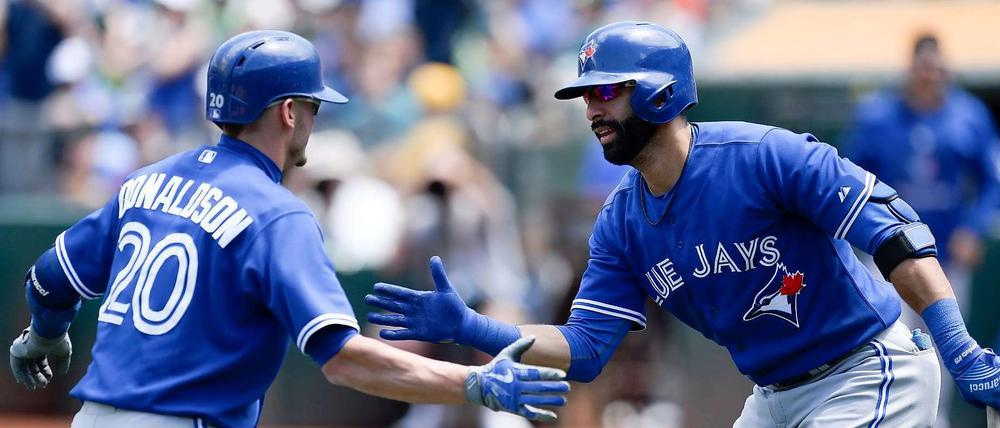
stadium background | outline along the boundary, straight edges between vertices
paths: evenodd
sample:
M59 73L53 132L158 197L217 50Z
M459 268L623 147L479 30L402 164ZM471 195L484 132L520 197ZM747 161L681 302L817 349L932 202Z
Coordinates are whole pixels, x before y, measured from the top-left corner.
M624 170L607 165L586 123L581 102L556 102L550 94L574 76L578 41L598 25L620 19L651 20L675 28L692 46L701 104L689 113L692 120L745 120L780 125L837 145L859 98L872 89L900 84L916 35L935 32L957 82L985 101L996 117L1000 112L1000 3L988 1L549 0L0 0L0 138L4 149L0 163L0 337L13 337L29 319L20 286L24 270L61 230L107 199L129 171L173 153L215 141L219 131L203 119L204 67L216 45L232 35L251 29L288 29L312 39L322 54L327 82L351 98L349 105L322 107L310 145L309 166L286 177L286 185L310 203L325 229L329 249L360 320L368 308L359 300L378 279L428 288L427 255L442 254L462 295L483 311L523 322L562 321L586 258L586 242L595 212ZM562 426L667 426L714 427L731 425L751 388L721 348L655 310L649 330L630 336L597 382L575 386L568 407L560 412ZM293 350L266 399L263 426L387 426L401 417L409 407L325 384L315 364ZM47 390L28 393L7 374L0 374L0 426L65 426L80 404L66 395L87 366L98 304L88 303L71 330L76 349L69 376L58 378ZM991 240L983 267L974 277L973 304L966 317L980 342L994 344L1000 313L990 302L999 302L1000 246ZM467 409L419 408L417 421L436 421L445 426L474 426L479 412ZM469 364L483 357L465 349L406 343L407 349ZM983 413L958 402L950 412L954 426L984 426ZM21 163L41 151L44 168ZM507 418L497 426L517 426Z

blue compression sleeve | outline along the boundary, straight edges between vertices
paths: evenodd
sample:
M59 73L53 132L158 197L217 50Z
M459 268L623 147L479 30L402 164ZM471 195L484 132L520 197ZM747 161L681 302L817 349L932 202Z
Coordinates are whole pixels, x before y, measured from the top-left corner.
M583 310L573 310L566 324L556 327L564 336L569 344L571 353L571 363L566 379L581 382L589 382L595 379L601 372L631 328L632 321Z
M305 353L321 367L341 350L348 340L358 334L357 330L349 326L341 325L330 325L319 330L310 337L305 347Z
M953 373L962 373L973 363L982 351L975 340L969 335L959 309L957 302L954 298L940 300L927 307L921 314L937 345L943 361L947 368Z
M65 309L73 306L82 299L79 294L72 286L58 261L54 248L50 248L39 257L26 275L26 279L32 286L39 303L49 308L56 309Z
M32 316L32 328L38 335L48 338L54 338L62 336L68 329L71 322L75 317L81 305L80 295L73 289L58 263L54 248L50 249L42 254L26 275L25 286L26 299Z
M474 312L473 316L468 318L460 331L468 332L457 340L460 344L469 345L493 356L497 355L501 350L520 338L521 334L519 330L516 326L492 319L484 315Z
M36 295L36 291L29 280L25 284L26 299L32 316L31 325L36 334L45 338L57 338L67 332L72 321L75 317L81 305L79 300L72 306L68 308L56 309L50 308L41 303Z

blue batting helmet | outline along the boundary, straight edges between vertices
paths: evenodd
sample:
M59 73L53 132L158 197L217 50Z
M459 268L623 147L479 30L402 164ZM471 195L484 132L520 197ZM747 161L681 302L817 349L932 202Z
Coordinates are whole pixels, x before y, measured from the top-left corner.
M348 99L322 82L322 70L318 52L309 41L293 33L281 31L252 31L237 35L223 43L214 54L209 65L206 104L206 118L212 122L242 124L253 122L271 103L284 97L301 96L333 103L346 103Z
M697 94L690 53L684 41L670 29L649 22L626 21L606 25L588 35L581 46L578 61L578 79L555 93L556 99L571 99L581 96L589 86L620 83L632 81L635 87L631 100L632 109L640 119L653 123L666 123L697 103Z

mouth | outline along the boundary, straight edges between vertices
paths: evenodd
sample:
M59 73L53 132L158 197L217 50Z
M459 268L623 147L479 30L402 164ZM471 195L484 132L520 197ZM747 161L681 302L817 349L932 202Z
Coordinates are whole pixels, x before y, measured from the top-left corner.
M600 126L592 128L599 141L603 145L604 145L612 141L612 140L616 134L615 130L610 127L606 126Z

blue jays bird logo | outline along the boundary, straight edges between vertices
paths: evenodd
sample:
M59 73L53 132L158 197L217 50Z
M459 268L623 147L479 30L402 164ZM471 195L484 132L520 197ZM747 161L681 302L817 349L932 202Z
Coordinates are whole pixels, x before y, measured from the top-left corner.
M596 45L594 40L590 40L581 47L580 52L578 57L579 61L579 65L582 70L585 64L586 64L587 60L591 59L596 52Z
M749 321L763 315L771 315L785 320L799 328L797 309L797 297L806 285L804 281L804 274L798 271L793 274L788 272L786 266L778 262L775 266L775 271L768 283L755 297L752 306L743 317L743 321Z

